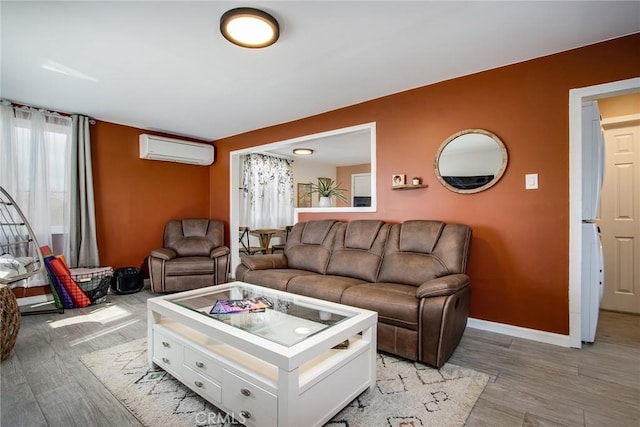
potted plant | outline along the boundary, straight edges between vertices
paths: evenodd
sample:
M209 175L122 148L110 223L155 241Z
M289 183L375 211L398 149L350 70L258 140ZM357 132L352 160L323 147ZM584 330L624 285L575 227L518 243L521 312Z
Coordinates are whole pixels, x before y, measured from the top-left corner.
M420 177L416 176L415 175L412 179L412 184L415 185L419 185L420 183Z
M339 199L343 201L348 203L347 199L342 193L345 189L339 188L340 184L336 184L335 180L331 179L326 178L322 179L319 179L317 184L311 184L311 189L308 193L318 193L320 197L320 207L331 207L331 197L334 196Z

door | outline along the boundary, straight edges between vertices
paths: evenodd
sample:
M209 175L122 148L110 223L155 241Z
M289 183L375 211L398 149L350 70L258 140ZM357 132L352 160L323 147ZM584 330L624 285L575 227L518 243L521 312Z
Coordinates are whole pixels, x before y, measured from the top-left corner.
M582 341L591 343L595 341L596 330L598 323L599 309L603 292L603 280L602 273L603 257L597 225L593 223L582 223L582 240L583 244L582 253L582 277L585 284L582 291Z
M605 173L599 219L605 262L605 281L602 309L633 313L640 313L640 248L640 114L609 119L603 122L605 138Z

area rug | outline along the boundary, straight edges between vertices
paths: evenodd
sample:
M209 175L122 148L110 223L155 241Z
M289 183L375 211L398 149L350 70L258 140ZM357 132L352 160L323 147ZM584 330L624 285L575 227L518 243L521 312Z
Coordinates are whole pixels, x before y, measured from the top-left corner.
M375 427L462 426L489 380L487 375L447 363L439 370L382 353L377 354L377 383L373 390L366 390L325 425L329 427ZM82 356L81 360L117 399L146 427L167 427L224 426L239 425L236 421L194 393L163 370L149 368L147 361L147 347L146 338Z

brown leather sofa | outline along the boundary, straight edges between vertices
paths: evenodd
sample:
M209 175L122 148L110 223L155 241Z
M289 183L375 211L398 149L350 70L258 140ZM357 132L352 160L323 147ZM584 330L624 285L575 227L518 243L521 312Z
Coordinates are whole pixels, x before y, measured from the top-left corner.
M356 220L344 223L333 220L317 220L296 224L291 231L283 254L243 256L242 263L236 268L236 280L372 310L378 313L377 337L379 350L440 368L449 358L459 343L467 323L470 295L470 280L465 273L471 238L471 228L461 224L447 224L439 221L413 220L398 224L392 224L377 220Z
M148 263L152 292L174 292L221 284L228 281L230 258L230 252L228 247L224 246L224 230L222 221L205 219L185 219L181 220L170 220L164 228L163 247L153 250L149 256Z

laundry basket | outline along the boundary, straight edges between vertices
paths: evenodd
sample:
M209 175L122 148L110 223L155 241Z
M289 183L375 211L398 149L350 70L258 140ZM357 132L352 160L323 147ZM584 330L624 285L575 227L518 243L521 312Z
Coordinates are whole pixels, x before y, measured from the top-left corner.
M113 267L91 267L89 268L70 268L70 276L57 277L64 283L74 281L78 286L80 291L89 298L92 304L98 304L106 301L106 297L108 292L113 274Z

